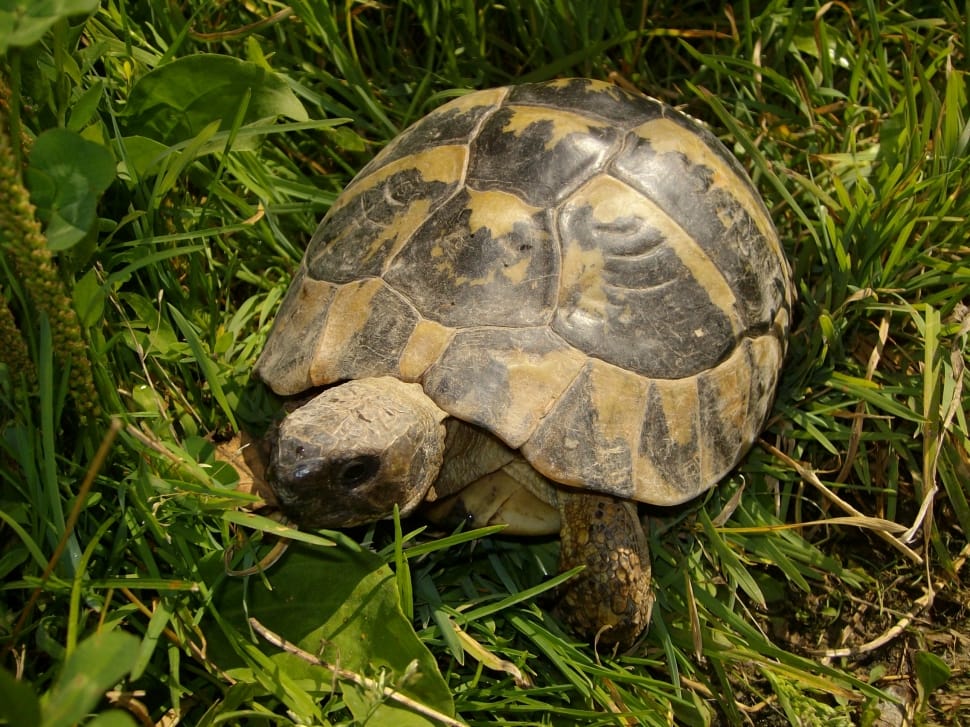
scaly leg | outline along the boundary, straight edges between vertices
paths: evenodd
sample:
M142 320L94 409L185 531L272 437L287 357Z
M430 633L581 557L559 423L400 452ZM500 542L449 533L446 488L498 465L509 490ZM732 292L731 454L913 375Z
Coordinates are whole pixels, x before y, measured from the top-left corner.
M560 571L584 564L586 569L562 587L556 614L579 634L591 640L629 647L648 626L654 599L651 584L651 570L648 543L637 513L636 504L627 500L586 491L571 492L561 489L558 494L561 517L561 542Z

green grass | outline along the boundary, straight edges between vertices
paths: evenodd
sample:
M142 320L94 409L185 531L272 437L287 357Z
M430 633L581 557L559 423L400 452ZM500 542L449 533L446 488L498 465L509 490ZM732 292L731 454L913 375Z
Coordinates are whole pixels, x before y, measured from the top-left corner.
M970 514L968 352L970 284L970 106L967 83L970 6L956 2L893 3L738 2L731 11L703 2L462 1L235 3L106 0L95 13L13 26L0 9L2 115L12 167L0 182L4 364L0 366L0 644L0 716L15 724L123 724L178 715L184 724L426 723L382 697L377 681L471 724L870 724L888 690L906 683L920 724L961 724L970 717L966 567ZM569 75L614 79L681 107L713 127L762 189L795 270L798 298L788 360L770 428L736 473L698 502L651 515L657 605L648 638L629 655L599 652L567 635L544 607L555 569L557 543L419 533L420 522L387 523L346 534L307 534L266 576L228 577L222 559L255 564L281 527L244 512L254 498L235 490L236 472L216 459L215 447L241 429L262 427L278 405L249 377L280 298L314 226L352 175L401 129L461 90ZM19 261L31 239L14 219L9 182L23 173L51 252L53 277ZM306 665L250 634L245 618L254 614L327 662L373 681L335 688L326 670ZM40 301L61 284L77 316L55 314ZM88 356L65 353L65 326L81 334ZM338 633L341 620L366 627L376 644ZM88 359L97 396L86 400L78 372Z

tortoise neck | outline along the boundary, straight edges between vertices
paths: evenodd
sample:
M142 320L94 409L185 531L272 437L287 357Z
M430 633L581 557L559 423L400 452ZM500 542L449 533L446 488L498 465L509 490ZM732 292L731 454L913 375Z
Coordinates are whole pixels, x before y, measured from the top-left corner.
M433 486L434 495L441 497L454 493L488 474L497 470L520 456L516 451L511 449L495 436L475 426L454 418L445 420L446 434L444 458L440 472Z

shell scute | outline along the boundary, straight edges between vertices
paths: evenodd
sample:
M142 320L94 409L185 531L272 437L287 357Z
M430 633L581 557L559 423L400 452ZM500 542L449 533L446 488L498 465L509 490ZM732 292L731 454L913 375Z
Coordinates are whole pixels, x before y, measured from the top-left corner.
M493 113L507 95L507 88L497 88L461 96L439 107L409 127L395 138L359 172L358 177L368 176L372 172L393 162L435 148L451 145L464 145L473 137L483 120Z
M301 266L295 275L277 314L272 331L256 364L256 374L270 385L276 393L286 396L300 393L316 385L311 378L310 370L318 354L319 344L324 334L330 306L339 287L327 281L317 280L307 274L305 268Z
M590 171L601 167L615 151L622 135L617 129L604 121L585 114L510 105L501 108L485 122L472 144L468 175L468 185L477 189L498 189L512 193L534 206L550 207L586 178Z
M413 303L425 317L448 326L504 325L523 326L546 325L551 318L556 301L556 284L558 269L558 247L549 232L547 210L533 207L516 196L503 192L483 193L464 188L413 231L408 244L388 267L384 278Z
M552 407L586 362L586 356L566 344L546 327L528 328L475 328L458 331L435 364L426 373L423 382L426 391L441 408L459 418L483 427L496 434L511 447L518 448L531 434L548 409Z
M658 380L651 383L646 399L639 444L640 470L649 469L650 479L640 483L645 495L658 504L676 504L688 500L706 488L707 480L702 476L700 459L697 455L703 446L700 423L700 409L708 405L700 400L695 377L677 380Z
M557 226L564 251L558 308L553 328L572 344L594 356L649 377L673 379L693 375L718 363L735 344L741 329L734 293L721 272L679 225L636 190L612 177L600 176L593 179L562 205Z
M677 222L733 287L745 329L760 327L780 307L791 304L781 287L768 283L778 278L779 266L787 266L768 213L752 186L738 181L747 179L739 165L707 131L698 128L688 135L679 116L646 123L630 136L627 147L611 164L611 172L656 204L668 218Z
M590 79L570 78L539 84L527 84L511 88L508 103L547 108L551 114L561 109L582 109L584 114L592 118L607 121L613 126L627 129L663 115L665 107L661 103L645 97L633 96L615 85ZM635 103L631 103L631 98L637 99Z
M379 278L367 278L341 286L330 303L322 337L310 368L310 378L315 386L337 381L384 375L398 369L401 357L420 318L416 310L403 298Z
M413 230L422 223L455 192L461 179L467 153L464 146L446 146L391 163L355 180L330 210L309 244L305 258L310 276L334 282L349 282L368 275L380 275L388 264L409 241Z
M716 369L703 373L696 378L701 405L699 411L702 448L700 452L702 474L706 481L716 482L735 466L742 455L757 437L770 410L784 352L782 342L775 335L764 335L754 338L744 339L727 360Z
M523 454L539 471L555 481L576 486L585 487L623 497L637 497L636 453L639 436L639 417L633 413L641 411L648 382L638 375L596 359L588 359L578 374L544 417L530 438L521 447Z

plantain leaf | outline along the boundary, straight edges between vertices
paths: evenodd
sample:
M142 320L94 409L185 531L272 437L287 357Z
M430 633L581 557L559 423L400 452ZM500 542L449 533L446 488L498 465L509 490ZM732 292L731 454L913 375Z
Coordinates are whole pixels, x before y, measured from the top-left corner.
M914 658L917 679L925 694L929 695L946 683L952 675L951 669L942 658L928 651L917 651Z
M82 641L67 660L57 681L43 706L43 727L69 727L83 720L98 703L105 692L113 686L132 670L138 658L139 641L133 635L119 631L97 633Z
M0 0L0 54L4 53L11 47L27 47L39 41L46 31L59 20L73 16L91 14L98 8L99 0Z
M210 123L219 121L221 130L227 130L233 123L238 109L245 108L242 124L280 117L306 122L308 116L304 107L282 78L257 64L222 55L198 54L178 59L159 67L140 78L132 89L126 110L128 133L143 136L169 144L195 137Z
M228 579L217 593L215 604L221 618L237 630L227 635L230 640L248 633L247 619L252 616L266 627L329 664L382 683L435 710L450 715L454 713L453 699L433 657L403 614L393 571L372 553L341 548L312 548L293 543L280 561L264 574L266 580L256 577ZM385 699L374 690L343 682L341 686L345 701L357 720L376 725L429 725L433 722ZM333 682L331 674L322 667L311 665L260 640L260 648L294 684L313 683L318 691ZM210 640L209 656L224 669L238 664L238 650Z
M41 134L36 140L31 151L25 179L40 219L46 223L45 233L51 250L64 250L81 241L95 224L98 201L116 177L116 163L110 151L101 145L86 139L76 132L63 129L51 129Z
M40 723L40 704L30 684L19 680L5 670L0 669L0 719L4 724L15 725L36 725Z

